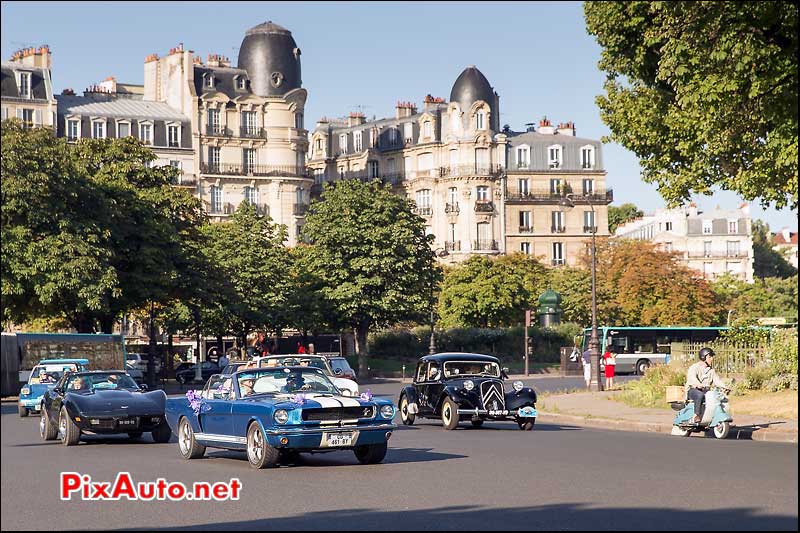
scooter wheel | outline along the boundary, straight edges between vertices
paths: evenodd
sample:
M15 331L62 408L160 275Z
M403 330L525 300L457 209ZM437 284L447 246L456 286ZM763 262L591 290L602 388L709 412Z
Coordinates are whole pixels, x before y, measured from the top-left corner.
M690 431L686 429L681 428L677 426L673 426L672 429L671 434L676 436L687 437L690 435Z
M718 439L724 439L728 436L730 429L730 422L726 421L720 423L713 428L714 436Z

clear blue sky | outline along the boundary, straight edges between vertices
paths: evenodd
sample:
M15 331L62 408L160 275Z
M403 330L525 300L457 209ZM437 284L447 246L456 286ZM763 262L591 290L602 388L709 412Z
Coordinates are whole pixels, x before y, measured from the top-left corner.
M604 74L596 68L601 49L586 32L581 2L329 2L2 2L2 59L7 60L15 49L48 43L53 53L53 78L56 92L69 87L78 92L112 74L121 82L143 83L143 58L153 52L163 55L179 43L205 57L211 52L227 55L235 66L239 46L247 29L269 19L291 31L302 52L303 83L309 94L305 116L309 128L320 116L340 116L357 109L378 117L392 116L397 99L420 102L426 94L448 98L453 83L464 67L474 64L483 72L500 96L501 122L517 130L545 115L554 122L574 120L578 136L597 139L610 132L600 119L595 97L602 92ZM631 201L647 212L665 205L654 186L641 181L637 158L621 146L610 144L603 146L609 187L614 189L616 205ZM751 202L751 216L767 221L774 232L784 226L797 229L797 212L765 210ZM723 192L695 199L701 208L734 208L742 201L733 193Z

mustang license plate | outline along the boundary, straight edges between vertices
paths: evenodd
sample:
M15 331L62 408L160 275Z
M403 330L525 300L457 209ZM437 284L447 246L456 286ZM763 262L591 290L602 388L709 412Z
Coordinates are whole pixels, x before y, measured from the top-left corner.
M336 433L324 433L322 443L324 447L343 447L352 445L354 438L354 432L338 432Z
M529 406L525 406L527 407L520 408L518 411L518 416L521 417L537 417L537 411L536 409Z

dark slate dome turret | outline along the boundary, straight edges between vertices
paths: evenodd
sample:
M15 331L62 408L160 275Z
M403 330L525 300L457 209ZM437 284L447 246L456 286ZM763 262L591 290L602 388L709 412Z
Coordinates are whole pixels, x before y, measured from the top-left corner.
M247 71L251 89L254 94L261 96L281 96L294 89L302 87L300 60L300 51L289 30L269 21L248 30L239 50L238 61L238 67Z
M469 66L462 72L456 80L451 90L450 97L450 102L457 102L461 105L461 110L466 112L476 101L481 100L485 102L489 105L492 112L492 126L495 130L498 118L497 101L497 97L493 89L484 75L474 66Z

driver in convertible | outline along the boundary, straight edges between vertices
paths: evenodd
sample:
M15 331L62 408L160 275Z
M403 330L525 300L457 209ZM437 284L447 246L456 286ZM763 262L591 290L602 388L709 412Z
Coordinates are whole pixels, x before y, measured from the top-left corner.
M296 392L302 390L305 385L305 381L300 373L294 373L289 375L285 386L285 392Z

